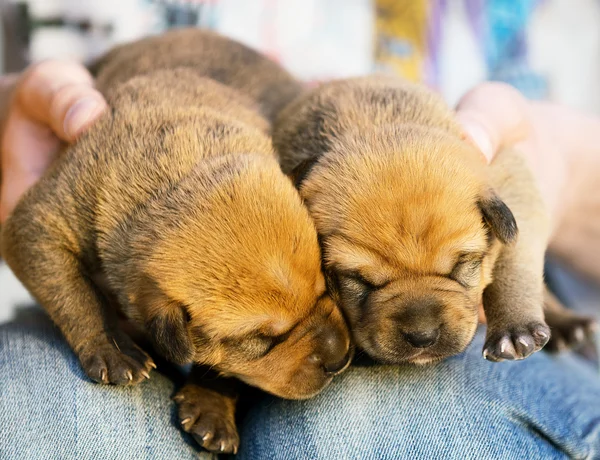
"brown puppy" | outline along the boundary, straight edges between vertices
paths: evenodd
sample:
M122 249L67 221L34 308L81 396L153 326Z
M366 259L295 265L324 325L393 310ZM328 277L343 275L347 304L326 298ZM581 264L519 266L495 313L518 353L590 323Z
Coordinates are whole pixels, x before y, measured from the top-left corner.
M266 134L269 124L257 111L254 103L235 90L198 75L209 71L180 67L176 52L168 70L150 72L113 86L98 70L111 109L73 146L69 147L48 173L24 196L2 230L2 248L8 264L58 325L90 378L101 383L130 384L147 377L153 362L117 325L116 303L162 355L176 363L193 362L285 398L307 398L318 392L349 362L349 334L341 314L326 292L315 226L290 180L282 174ZM238 442L234 419L236 392L229 383L200 382L206 372L196 367L189 383L177 396L182 424L208 450L235 452ZM155 38L131 46L141 53L152 48L162 40ZM197 43L214 42L214 35L195 32ZM211 48L199 46L199 63ZM177 34L170 34L164 39L173 41ZM214 52L226 54L227 46Z
M259 53L242 44L209 31L201 31L197 29L180 29L115 48L97 61L90 69L96 76L96 85L102 91L117 84L154 70L171 68L175 65L188 68L201 76L210 78L238 91L257 103L255 107L266 119L272 122L282 108L302 93L302 86L287 72L277 64Z
M327 83L294 101L283 111L274 126L273 141L285 173L294 173L296 183L316 223L332 290L344 309L357 344L378 361L428 363L461 352L472 340L478 321L477 309L482 299L489 327L483 356L491 360L522 359L544 346L551 335L543 314L543 260L549 233L548 219L532 177L520 155L510 149L501 153L490 167L485 167L478 151L465 141L449 109L429 90L394 78L373 76Z

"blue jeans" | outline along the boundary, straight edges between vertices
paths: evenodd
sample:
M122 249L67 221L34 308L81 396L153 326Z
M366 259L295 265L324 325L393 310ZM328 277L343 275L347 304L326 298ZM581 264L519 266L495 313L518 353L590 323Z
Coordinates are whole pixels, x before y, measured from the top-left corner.
M266 396L257 402L241 423L242 443L238 457L242 459L391 459L406 458L509 459L600 458L600 376L591 364L572 354L556 356L538 353L522 362L489 363L481 357L483 331L479 331L475 340L465 353L433 366L355 366L338 378L319 397L303 402L285 401ZM0 459L197 458L195 443L178 428L174 405L170 399L176 385L168 378L155 371L150 380L129 388L101 386L88 381L71 351L44 314L39 309L22 315L14 322L0 326Z

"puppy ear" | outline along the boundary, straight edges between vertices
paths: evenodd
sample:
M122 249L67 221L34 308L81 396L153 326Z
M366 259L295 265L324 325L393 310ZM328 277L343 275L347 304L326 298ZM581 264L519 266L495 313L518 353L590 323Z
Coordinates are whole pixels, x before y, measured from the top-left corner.
M490 191L486 195L480 198L477 205L480 209L484 220L490 228L492 232L502 243L507 244L511 243L516 240L518 233L518 227L514 216L512 212L504 202L498 197L494 191Z
M180 303L169 298L163 291L155 280L150 275L143 275L139 278L134 303L138 311L142 315L148 337L157 352L173 363L182 365L191 362L194 356L194 345L189 326L189 316L185 306Z
M320 156L316 155L304 160L295 167L289 175L293 182L295 187L299 189L304 181L308 176L318 161Z
M182 365L192 362L194 355L194 344L188 327L189 319L185 306L179 304L175 302L172 302L155 311L155 314L147 320L146 325L148 334L157 352L173 363Z

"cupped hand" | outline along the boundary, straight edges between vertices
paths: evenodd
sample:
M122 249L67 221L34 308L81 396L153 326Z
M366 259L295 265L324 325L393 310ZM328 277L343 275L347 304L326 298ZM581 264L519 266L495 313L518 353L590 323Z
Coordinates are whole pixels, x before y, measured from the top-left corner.
M0 224L4 221L12 211L20 198L44 173L55 159L63 142L72 142L100 116L106 107L106 103L103 97L94 87L94 79L83 65L70 61L50 60L31 66L18 76L11 75L3 77L0 83L0 90L5 107L3 123L0 163L2 178L0 193Z
M553 232L550 248L553 252L582 273L600 282L600 117L585 114L558 104L528 101L515 89L503 83L485 83L476 87L464 96L458 105L456 115L466 133L490 161L498 150L504 146L513 145L525 154L533 171L552 218Z

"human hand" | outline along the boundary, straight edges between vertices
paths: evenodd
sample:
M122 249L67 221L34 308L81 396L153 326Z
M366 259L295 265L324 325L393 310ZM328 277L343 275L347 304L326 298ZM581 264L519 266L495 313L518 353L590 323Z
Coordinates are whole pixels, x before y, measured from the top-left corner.
M4 221L12 211L20 198L44 173L56 158L63 142L72 142L100 116L106 107L106 103L103 97L94 87L93 78L84 66L75 62L55 60L50 60L31 66L20 75L7 75L0 80L0 108L3 124L0 163L2 178L0 193L0 224Z
M584 274L600 281L600 183L600 118L584 114L566 107L551 103L527 101L516 89L501 83L485 83L478 86L464 96L457 107L457 117L467 134L490 161L498 150L505 145L515 145L528 159L552 218L553 228L550 250Z

